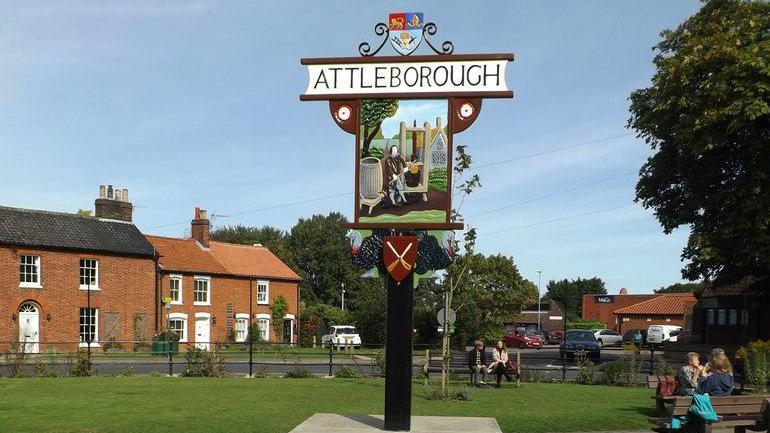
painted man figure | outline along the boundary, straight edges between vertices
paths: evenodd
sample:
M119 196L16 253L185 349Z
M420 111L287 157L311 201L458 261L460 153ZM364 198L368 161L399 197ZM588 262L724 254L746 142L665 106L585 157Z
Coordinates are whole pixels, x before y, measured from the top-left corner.
M400 176L408 170L407 164L403 158L399 153L398 146L392 145L389 149L388 156L384 159L385 179L385 183L390 200L392 205L399 206L407 201L404 192L405 188ZM397 203L397 196L401 198L401 202Z

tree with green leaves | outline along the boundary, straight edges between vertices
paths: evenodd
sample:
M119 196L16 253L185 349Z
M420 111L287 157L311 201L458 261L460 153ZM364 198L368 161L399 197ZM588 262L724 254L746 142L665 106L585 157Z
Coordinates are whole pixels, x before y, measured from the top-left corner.
M292 264L292 257L286 246L287 233L283 230L268 225L260 227L248 227L239 224L234 226L226 226L216 229L211 232L211 239L217 241L247 245L261 244L267 248L285 262L290 265Z
M655 70L650 87L632 92L629 125L655 152L642 167L636 190L636 200L653 210L666 234L681 226L688 227L690 234L681 258L686 262L681 274L688 280L704 279L731 282L748 275L762 278L770 275L770 3L766 1L712 0L704 2L700 10L675 29L661 32L662 41L655 46Z
M554 300L570 322L582 318L582 301L583 295L590 294L607 294L604 281L597 277L587 279L579 278L572 280L565 279L558 281L550 280L546 286L547 292L543 295L543 299Z
M372 141L380 133L382 122L386 119L395 115L398 109L399 103L397 99L364 99L361 104L361 116L360 123L363 129L363 136L362 134L363 144L361 154L362 157L369 156L369 149Z
M704 283L676 283L662 288L654 290L654 294L680 293L694 293L700 290L704 287Z
M284 325L284 318L288 311L288 303L285 297L280 295L273 299L272 305L270 305L272 326L279 340L283 337Z

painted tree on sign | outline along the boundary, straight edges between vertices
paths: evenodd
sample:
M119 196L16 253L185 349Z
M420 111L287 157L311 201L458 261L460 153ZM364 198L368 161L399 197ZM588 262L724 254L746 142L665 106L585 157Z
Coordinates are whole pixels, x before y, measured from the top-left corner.
M381 125L384 120L395 115L399 104L398 100L392 99L381 99L379 100L363 100L361 106L361 117L360 122L363 128L363 145L361 155L364 157L369 156L369 149L372 141L380 131Z

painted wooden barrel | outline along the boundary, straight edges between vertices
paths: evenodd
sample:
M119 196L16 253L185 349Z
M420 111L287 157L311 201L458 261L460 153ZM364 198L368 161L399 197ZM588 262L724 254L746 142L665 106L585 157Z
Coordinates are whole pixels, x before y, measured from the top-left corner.
M360 194L363 197L369 199L377 197L382 190L383 184L383 177L381 164L380 160L374 157L368 157L361 159L360 164L359 178Z

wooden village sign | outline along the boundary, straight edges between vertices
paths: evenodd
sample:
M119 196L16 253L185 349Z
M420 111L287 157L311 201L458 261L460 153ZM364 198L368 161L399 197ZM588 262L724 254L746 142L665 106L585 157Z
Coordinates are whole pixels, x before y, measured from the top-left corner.
M382 37L375 50L367 41L359 45L360 57L304 58L300 61L308 70L308 86L300 101L328 101L332 119L343 130L355 136L355 200L354 221L350 224L351 258L353 264L367 271L366 276L383 278L386 282L387 302L385 429L397 431L410 429L411 398L413 289L418 279L450 266L454 253L453 230L462 229L464 224L452 221L451 206L453 147L453 136L471 126L478 116L484 98L512 98L514 93L507 88L505 77L506 65L513 60L513 53L489 54L454 54L453 42L445 41L437 49L429 38L437 33L437 26L431 22L425 23L423 13L391 13L387 22L374 25L375 35ZM389 42L399 56L375 56ZM424 42L435 54L410 56Z

